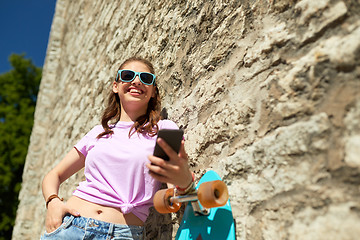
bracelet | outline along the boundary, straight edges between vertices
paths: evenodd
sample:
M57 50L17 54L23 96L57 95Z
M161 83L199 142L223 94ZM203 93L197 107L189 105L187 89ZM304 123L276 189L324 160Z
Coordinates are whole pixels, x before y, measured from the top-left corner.
M59 197L57 194L53 194L51 195L50 195L46 201L46 208L48 208L48 205L50 202L51 201L56 198L57 198L61 201L65 200L64 199Z
M195 189L195 185L194 183L195 177L193 172L192 174L192 180L190 184L185 188L181 188L178 186L176 186L176 189L180 194L184 195L190 192Z
M195 189L195 182L191 182L189 186L185 189L184 190L176 189L179 195L185 195L190 193L194 191Z

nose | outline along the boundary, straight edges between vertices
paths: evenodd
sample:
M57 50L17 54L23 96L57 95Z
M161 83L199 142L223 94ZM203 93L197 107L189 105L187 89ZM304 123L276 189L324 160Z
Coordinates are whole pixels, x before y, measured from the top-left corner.
M141 84L141 82L139 78L139 74L138 76L137 74L132 82L132 84L137 84L137 85Z

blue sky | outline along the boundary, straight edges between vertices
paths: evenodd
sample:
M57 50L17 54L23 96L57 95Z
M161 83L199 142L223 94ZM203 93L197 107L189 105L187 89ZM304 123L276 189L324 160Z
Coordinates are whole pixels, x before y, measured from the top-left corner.
M0 74L9 71L11 67L8 61L8 57L13 53L20 54L24 53L26 58L30 58L36 66L43 67L50 31L55 10L56 0L0 0Z

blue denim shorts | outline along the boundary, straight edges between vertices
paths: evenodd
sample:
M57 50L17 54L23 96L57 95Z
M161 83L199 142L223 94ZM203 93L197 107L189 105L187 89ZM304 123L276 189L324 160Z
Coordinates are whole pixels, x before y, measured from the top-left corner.
M55 240L53 239L62 240L60 239L72 240L83 239L106 240L110 239L115 240L142 240L144 227L140 226L130 226L126 225L116 224L105 222L90 218L69 216L68 215L64 217L62 225L54 231L50 233L44 233L40 240Z

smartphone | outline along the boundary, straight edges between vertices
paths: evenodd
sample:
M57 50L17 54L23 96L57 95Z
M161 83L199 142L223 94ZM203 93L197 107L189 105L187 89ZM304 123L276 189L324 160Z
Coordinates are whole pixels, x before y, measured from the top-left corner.
M179 129L160 129L158 133L157 139L158 138L162 138L174 151L178 153L180 149L182 138L183 140L183 134L184 134L183 130ZM153 155L161 158L167 161L169 161L169 157L167 155L160 146L156 143Z

